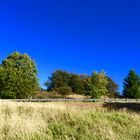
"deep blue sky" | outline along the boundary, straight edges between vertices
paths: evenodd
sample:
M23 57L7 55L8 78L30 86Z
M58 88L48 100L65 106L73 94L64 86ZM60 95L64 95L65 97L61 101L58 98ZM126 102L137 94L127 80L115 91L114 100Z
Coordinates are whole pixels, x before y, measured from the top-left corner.
M41 85L46 81L48 76L54 71L58 69L66 70L70 72L85 74L90 74L94 70L100 70L104 69L110 77L111 77L119 84L122 90L122 81L130 69L135 69L140 75L140 2L133 0L68 0L0 0L0 61L14 51L19 51L22 53L28 53L37 63L39 72L39 76Z

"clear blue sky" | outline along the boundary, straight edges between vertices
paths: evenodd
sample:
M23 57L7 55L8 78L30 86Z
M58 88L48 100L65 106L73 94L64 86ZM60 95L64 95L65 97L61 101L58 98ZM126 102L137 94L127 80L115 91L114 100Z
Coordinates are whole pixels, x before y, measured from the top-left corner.
M130 69L135 69L140 75L140 2L133 0L68 0L0 0L0 61L14 51L19 51L22 53L28 53L33 58L34 58L38 66L40 82L42 86L45 81L46 81L48 76L54 71L58 69L66 70L70 72L86 74L90 74L94 70L100 70L104 69L107 73L110 76L119 84L122 90L122 81Z

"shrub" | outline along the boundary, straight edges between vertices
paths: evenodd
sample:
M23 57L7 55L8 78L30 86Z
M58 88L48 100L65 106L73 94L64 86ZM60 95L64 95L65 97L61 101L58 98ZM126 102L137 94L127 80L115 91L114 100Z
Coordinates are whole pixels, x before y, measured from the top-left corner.
M67 95L71 94L72 90L71 87L67 86L63 86L65 87L61 87L54 89L56 90L58 94Z
M11 91L1 91L0 94L0 98L5 99L16 99L16 93Z

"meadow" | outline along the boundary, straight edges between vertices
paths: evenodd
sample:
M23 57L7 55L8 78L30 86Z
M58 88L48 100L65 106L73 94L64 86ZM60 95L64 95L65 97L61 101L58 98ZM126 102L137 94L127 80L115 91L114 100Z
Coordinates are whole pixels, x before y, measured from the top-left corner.
M0 140L127 140L140 140L140 116L139 112L131 111L126 109L118 110L108 109L99 103L22 103L12 102L0 101Z

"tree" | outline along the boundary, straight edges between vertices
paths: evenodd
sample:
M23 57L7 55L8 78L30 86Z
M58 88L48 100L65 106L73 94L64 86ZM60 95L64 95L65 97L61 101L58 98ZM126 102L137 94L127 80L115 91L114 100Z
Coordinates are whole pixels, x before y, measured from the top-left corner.
M140 79L138 75L136 74L134 70L131 70L128 74L128 76L124 79L124 83L122 84L124 84L124 88L123 93L126 98L140 98Z
M89 95L93 98L102 98L100 97L108 95L108 91L106 87L108 83L108 81L104 72L99 72L99 73L97 72L93 72L91 77L88 78L87 83L87 95Z
M52 91L57 89L61 87L68 86L70 81L70 74L69 73L65 71L58 70L53 73L52 74L50 78L49 76L49 80L45 83L46 87L47 85L48 91Z
M109 97L113 97L117 96L118 92L118 88L119 88L118 84L115 83L112 78L111 78L107 76L108 83L106 87L108 91L108 95Z
M13 54L9 55L6 59L2 61L2 65L0 67L0 97L3 98L27 98L31 96L38 88L39 86L37 76L37 71L35 62L26 54L21 54L18 52L14 52Z
M87 76L85 75L83 75L71 74L70 87L72 88L72 92L78 94L85 95L86 93L85 89L86 83L85 82L87 78Z
M49 76L49 80L44 84L47 86L48 91L58 91L58 93L62 93L57 90L59 89L67 89L71 88L71 92L75 93L76 94L83 94L81 95L85 94L85 79L88 77L85 75L81 75L69 73L65 71L58 70L53 73L52 74L50 78ZM66 88L61 88L64 87Z

